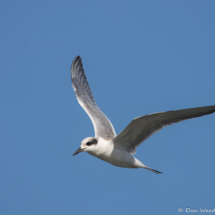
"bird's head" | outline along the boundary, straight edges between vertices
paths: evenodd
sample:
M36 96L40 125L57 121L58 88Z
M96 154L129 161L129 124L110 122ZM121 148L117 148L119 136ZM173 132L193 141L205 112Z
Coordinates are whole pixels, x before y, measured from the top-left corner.
M97 149L96 148L98 141L98 139L94 137L89 137L85 138L84 140L82 140L80 148L74 152L76 153L73 154L73 156L79 153L84 151L89 152L93 152Z

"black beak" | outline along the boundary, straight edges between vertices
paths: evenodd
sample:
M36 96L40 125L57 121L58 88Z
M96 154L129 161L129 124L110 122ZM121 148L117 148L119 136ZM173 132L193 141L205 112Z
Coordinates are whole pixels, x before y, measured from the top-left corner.
M73 156L79 153L84 151L84 149L79 148L79 149L75 151L75 153L71 156Z

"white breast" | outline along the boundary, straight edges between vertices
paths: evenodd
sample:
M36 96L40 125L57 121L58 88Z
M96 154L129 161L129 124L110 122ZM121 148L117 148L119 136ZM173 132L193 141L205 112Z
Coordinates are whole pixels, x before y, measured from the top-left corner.
M136 168L135 165L136 162L135 161L136 159L127 151L125 149L119 148L116 147L111 140L108 140L108 141L102 138L99 138L97 150L94 152L88 152L92 155L99 158L100 159L110 163L116 166L123 167L132 168Z

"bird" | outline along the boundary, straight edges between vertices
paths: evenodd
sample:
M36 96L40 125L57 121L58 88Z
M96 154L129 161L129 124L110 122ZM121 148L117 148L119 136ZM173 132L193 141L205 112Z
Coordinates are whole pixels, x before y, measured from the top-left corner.
M214 113L215 111L215 105L211 106L207 106L185 109L155 113L135 118L134 118L122 132L116 135L114 128L107 116L101 111L97 105L89 85L83 68L82 59L78 55L74 60L71 66L71 79L73 88L77 99L79 103L89 116L93 124L95 133L95 137L88 137L82 140L79 148L75 152L73 156L81 152L86 152L94 156L115 166L127 168L144 168L159 175L163 173L147 166L132 155L135 153L138 146L152 135L167 126L181 121Z

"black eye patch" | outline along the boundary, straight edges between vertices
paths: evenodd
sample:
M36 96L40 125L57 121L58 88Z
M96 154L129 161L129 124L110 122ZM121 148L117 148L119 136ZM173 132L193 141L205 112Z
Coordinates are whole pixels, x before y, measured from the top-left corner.
M89 146L93 144L93 142L87 142L86 145Z
M98 141L95 139L93 139L93 140L86 143L87 146L94 145L92 144L97 144Z

